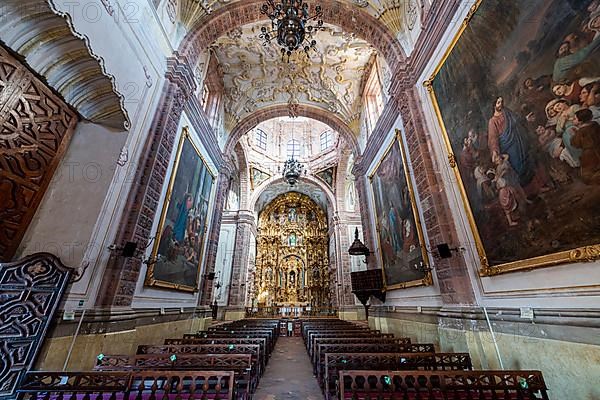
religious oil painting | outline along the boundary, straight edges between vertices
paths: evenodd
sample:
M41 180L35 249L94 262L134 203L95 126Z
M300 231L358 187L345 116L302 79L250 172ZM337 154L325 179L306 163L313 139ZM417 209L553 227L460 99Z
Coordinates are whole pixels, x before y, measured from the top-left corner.
M335 167L331 167L316 173L316 176L320 178L322 180L332 189L334 189L335 185L334 181L335 179L335 175L336 169Z
M384 283L387 290L408 287L431 284L431 275L428 271L428 261L423 240L423 235L417 209L411 180L409 175L401 137L398 130L396 136L374 172L370 176L378 237L378 243L383 266Z
M250 177L251 179L251 186L252 190L254 190L264 182L270 178L271 176L270 174L260 170L256 168L252 168Z
M179 143L176 159L161 215L160 222L146 279L146 285L156 286L186 291L195 291L198 287L198 280L203 257L203 250L208 228L207 224L208 212L210 208L210 199L214 178L189 136L188 130L184 130Z
M461 30L428 85L443 129L450 154L450 164L455 168L481 259L481 272L484 276L563 263L592 260L600 254L600 0L536 0L520 1L482 0L474 6Z

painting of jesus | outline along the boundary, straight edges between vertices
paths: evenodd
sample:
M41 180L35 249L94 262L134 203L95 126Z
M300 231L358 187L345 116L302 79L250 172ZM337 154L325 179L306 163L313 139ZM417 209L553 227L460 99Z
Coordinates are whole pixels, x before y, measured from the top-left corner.
M568 262L591 260L600 254L600 124L600 3L596 0L534 0L526 1L479 0L474 6L461 30L427 85L445 137L461 190L481 261L481 274L486 276Z

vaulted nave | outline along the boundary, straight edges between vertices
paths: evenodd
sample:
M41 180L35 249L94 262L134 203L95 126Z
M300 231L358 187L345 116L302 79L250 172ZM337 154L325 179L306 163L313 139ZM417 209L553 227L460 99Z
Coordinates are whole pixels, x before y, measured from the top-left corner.
M0 400L201 399L205 400L600 399L600 245L600 0L0 0Z

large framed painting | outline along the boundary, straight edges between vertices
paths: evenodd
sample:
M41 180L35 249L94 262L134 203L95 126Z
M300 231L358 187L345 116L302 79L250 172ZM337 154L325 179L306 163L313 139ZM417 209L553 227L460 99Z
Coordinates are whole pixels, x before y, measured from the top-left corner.
M432 279L423 234L414 193L400 131L396 129L396 135L377 166L369 177L372 190L372 198L375 210L377 236L379 252L383 265L384 286L386 290L405 288L432 284Z
M151 258L146 277L146 285L193 292L199 287L199 277L203 256L204 243L208 228L207 221L211 195L215 178L190 137L188 130L184 129L179 142L175 161L162 211Z
M481 261L480 273L484 276L565 263L600 259L600 56L600 2L593 0L535 0L521 1L483 0L475 4L431 79L426 82L442 127L449 152L449 161L457 176Z

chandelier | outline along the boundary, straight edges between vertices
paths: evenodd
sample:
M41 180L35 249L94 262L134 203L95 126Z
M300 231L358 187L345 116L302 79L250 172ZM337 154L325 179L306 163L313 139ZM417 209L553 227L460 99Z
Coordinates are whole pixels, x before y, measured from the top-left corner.
M264 40L263 45L271 44L271 40L276 39L281 48L282 59L287 56L288 63L291 53L302 48L308 56L309 50L315 48L317 42L312 38L314 33L320 30L324 30L322 17L323 13L321 6L316 6L314 15L309 17L308 5L300 0L280 0L276 4L274 0L266 0L266 3L261 6L261 13L269 17L271 21L271 28L262 27L259 38ZM306 25L310 20L316 20L316 25Z
M287 183L294 187L303 172L306 173L303 165L297 160L296 161L293 157L285 161L282 174Z

